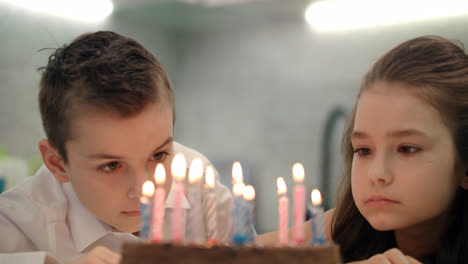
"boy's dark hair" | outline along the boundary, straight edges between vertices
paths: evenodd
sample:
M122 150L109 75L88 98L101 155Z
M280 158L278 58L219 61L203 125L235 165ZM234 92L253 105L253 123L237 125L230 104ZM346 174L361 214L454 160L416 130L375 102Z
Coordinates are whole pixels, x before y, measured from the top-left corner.
M171 107L175 120L175 111L173 91L166 72L158 60L137 41L110 31L99 31L99 32L83 34L69 44L55 50L49 58L47 65L41 68L42 72L39 95L39 105L44 129L48 139L61 156L65 163L67 162L67 154L65 148L65 142L71 138L70 122L74 116L90 107L115 113L124 118L138 114L148 105L165 101Z
M468 163L468 57L460 46L446 39L435 36L426 36L409 40L392 49L376 62L364 78L358 98L374 84L379 81L402 83L438 110L445 124L451 131L457 154L457 163ZM354 127L357 103L356 103L346 128L342 143L342 151L345 164L340 194L332 222L332 239L340 245L344 261L347 262L366 259L372 256L397 246L393 231L376 231L361 214L357 208L352 195L351 182L351 170L354 153L351 138ZM441 239L441 247L437 253L424 261L439 263L468 263L468 191L459 186L450 210L449 218L446 232Z

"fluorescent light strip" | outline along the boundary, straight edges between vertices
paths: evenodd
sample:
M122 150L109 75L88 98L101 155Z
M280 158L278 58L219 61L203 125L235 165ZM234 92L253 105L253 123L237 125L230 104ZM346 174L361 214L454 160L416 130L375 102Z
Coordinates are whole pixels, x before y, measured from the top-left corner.
M111 0L0 0L0 2L5 2L12 5L43 14L56 16L83 22L98 22L103 20L113 12L113 5Z
M307 21L314 29L322 31L333 30L343 30L367 27L411 21L454 16L468 14L468 0L333 0L331 1L321 1L312 3L307 9L305 15Z

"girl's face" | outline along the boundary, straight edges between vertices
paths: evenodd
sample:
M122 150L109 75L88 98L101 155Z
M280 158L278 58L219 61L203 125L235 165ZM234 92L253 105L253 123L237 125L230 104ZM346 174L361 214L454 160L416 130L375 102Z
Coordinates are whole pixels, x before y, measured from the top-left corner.
M404 230L422 227L432 227L430 223L440 223L448 209L460 184L462 170L456 166L456 151L450 129L443 123L439 112L433 107L411 92L406 85L400 83L376 82L367 91L363 93L358 102L353 132L351 136L354 153L352 165L351 180L353 197L359 211L375 229L382 231L387 230Z

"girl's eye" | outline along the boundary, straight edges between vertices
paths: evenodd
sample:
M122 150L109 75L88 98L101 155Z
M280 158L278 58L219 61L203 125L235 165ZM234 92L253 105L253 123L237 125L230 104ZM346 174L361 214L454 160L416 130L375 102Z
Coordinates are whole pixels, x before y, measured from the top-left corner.
M104 165L99 167L98 170L100 170L106 173L110 173L114 171L115 170L120 167L120 163L115 161L114 162L110 162Z
M417 152L421 150L421 148L412 146L402 146L398 148L398 152L407 153L413 153Z
M168 152L159 152L153 155L153 159L154 161L158 161L159 162L164 160L169 154Z
M357 149L356 150L355 148L354 153L359 155L360 156L366 156L371 154L371 150L368 148L359 148Z

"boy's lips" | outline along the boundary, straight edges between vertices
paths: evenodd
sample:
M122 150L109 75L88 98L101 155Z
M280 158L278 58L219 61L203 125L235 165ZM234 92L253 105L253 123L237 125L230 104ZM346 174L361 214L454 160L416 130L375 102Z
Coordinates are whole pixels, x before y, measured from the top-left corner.
M122 215L123 214L127 216L140 216L140 211L122 211Z
M373 206L377 207L388 206L400 203L401 202L396 201L381 195L372 195L371 197L366 200L365 204L369 206Z

